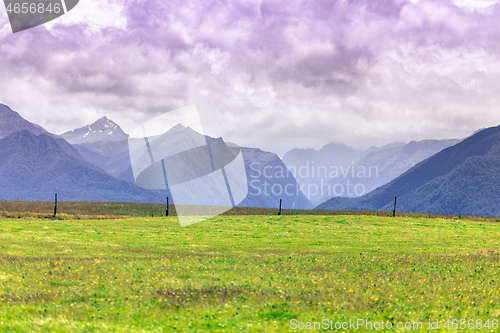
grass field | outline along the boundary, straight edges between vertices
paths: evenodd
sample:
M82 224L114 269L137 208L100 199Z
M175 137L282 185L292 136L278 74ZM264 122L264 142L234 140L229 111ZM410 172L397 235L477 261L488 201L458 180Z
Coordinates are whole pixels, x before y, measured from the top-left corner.
M419 321L426 327L429 319L440 321L440 331L455 331L444 327L448 319L489 320L489 327L476 332L496 331L491 326L491 320L500 318L500 224L495 222L413 217L291 215L285 216L235 216L218 217L184 228L179 227L176 217L138 217L125 219L89 220L0 219L0 331L11 332L197 332L257 332L290 331L290 320L305 322L329 320L342 322L359 319L396 322Z
M157 217L166 215L166 204L123 203L119 202L74 202L60 201L58 204L57 215L53 217L54 209L54 202L19 201L15 202L9 201L0 201L0 217L15 218L31 218L54 219L64 220L69 219L109 219L133 217ZM373 211L349 211L303 210L283 209L282 215L356 215L379 216L392 216L393 212ZM277 215L279 208L235 207L223 213L222 216L230 216L235 215L239 216L254 215ZM453 219L461 219L461 216L436 214L408 213L403 213L397 212L395 216L402 217L418 217ZM463 218L478 221L483 221L500 222L500 218L494 217L487 217L465 216ZM176 216L176 210L175 205L169 205L170 216Z

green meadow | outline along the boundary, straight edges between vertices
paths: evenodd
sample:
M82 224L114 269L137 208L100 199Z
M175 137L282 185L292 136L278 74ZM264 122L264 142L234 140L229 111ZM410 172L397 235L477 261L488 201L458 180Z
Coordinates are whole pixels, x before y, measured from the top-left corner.
M422 217L387 217L346 215L324 216L320 215L246 216L221 216L182 229L175 217L140 217L92 220L0 219L0 332L271 332L308 331L297 326L292 331L291 323L319 322L325 319L334 323L362 320L374 322L422 322L426 332L429 320L438 322L440 331L467 331L451 325L453 319L482 324L478 332L496 331L492 325L500 316L500 224L496 222ZM418 331L412 328L392 331ZM353 331L348 328L334 331Z

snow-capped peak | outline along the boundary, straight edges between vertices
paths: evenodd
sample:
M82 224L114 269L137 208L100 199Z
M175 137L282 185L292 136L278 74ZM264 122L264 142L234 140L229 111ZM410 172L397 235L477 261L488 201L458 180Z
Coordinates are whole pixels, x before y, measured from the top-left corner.
M116 123L104 116L100 118L92 124L62 134L62 137L66 139L69 142L73 144L87 143L99 141L120 141L125 140L129 137L123 131Z

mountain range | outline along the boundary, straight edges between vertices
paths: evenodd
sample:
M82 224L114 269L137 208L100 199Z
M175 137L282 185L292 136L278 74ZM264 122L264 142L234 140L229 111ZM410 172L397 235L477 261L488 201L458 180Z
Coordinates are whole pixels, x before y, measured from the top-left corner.
M395 197L397 197L397 209L406 212L413 212L494 216L500 216L500 126L485 129L478 132L458 143L445 149L421 162L387 184L363 196L356 198L333 198L319 205L317 209L342 210L392 210Z
M263 151L259 149L242 147L241 151L248 181L248 196L238 205L244 207L253 206L257 207L276 208L281 198L283 202L283 208L310 209L315 207L300 190L284 192L276 189L292 188L298 189L299 187L294 177L290 175L286 177L266 176L261 171L265 168L273 170L285 170L286 167L278 156L272 153ZM135 184L129 153L128 139L124 141L105 141L85 142L73 145L87 161L99 167L118 179L125 180ZM170 149L177 150L185 141L194 137L204 141L216 141L223 142L223 138L214 138L200 134L190 128L179 124L164 134L163 149ZM275 192L267 189L274 186ZM193 198L197 194L193 192ZM167 146L176 146L170 148ZM198 201L193 199L190 201Z
M128 136L116 123L104 117L89 125L67 132L60 136L52 134L37 125L29 122L5 105L0 105L0 131L5 129L6 136L1 131L0 164L0 200L52 200L54 193L58 192L60 200L83 201L164 202L167 195L171 196L169 190L147 190L137 186L133 175L129 153ZM248 184L248 196L239 206L277 207L280 199L283 199L283 208L309 209L314 206L299 190L288 193L281 193L266 190L264 186L279 188L292 187L298 189L297 183L294 177L264 177L261 172L259 177L255 177L255 170L266 168L277 169L286 169L280 158L274 154L251 148L242 148L242 154L248 179L254 182ZM179 137L192 129L178 125L165 134L174 133ZM223 139L206 137L207 141L220 141ZM203 138L203 134L195 133L194 134ZM193 191L193 197L199 194Z
M356 197L366 194L396 178L415 165L445 148L461 142L457 139L450 139L446 140L432 140L412 141L406 144L397 142L381 147L371 147L365 150L358 150L340 143L330 143L319 150L309 149L294 149L284 154L283 161L292 172L303 189L306 195L313 203L317 205L333 197Z
M248 183L248 194L239 206L277 207L279 200L283 199L283 208L307 209L317 205L317 209L340 210L392 210L394 197L398 197L398 211L493 216L500 216L500 126L480 130L465 139L413 141L409 143L395 143L381 147L372 147L366 150L357 150L339 143L328 144L320 150L306 149L293 149L281 160L277 155L254 148L240 147ZM129 137L116 123L104 117L87 126L65 133L61 136L50 133L41 127L26 120L6 105L0 104L0 200L53 200L53 193L58 193L60 200L78 201L162 202L171 194L169 190L147 190L136 185L129 154ZM187 134L202 138L208 142L223 142L223 138L210 138L179 124L165 133L166 137L181 139ZM351 184L352 193L331 193L325 198L324 193L311 195L313 185L333 189L345 189ZM355 192L362 187L364 193ZM193 197L199 194L193 191Z
M36 135L27 130L22 130L0 140L0 199L15 201L50 201L56 192L63 201L107 201L130 202L164 202L166 193L144 190L128 182L116 179L97 167L86 161L79 155L77 150L62 139L58 139L46 134Z

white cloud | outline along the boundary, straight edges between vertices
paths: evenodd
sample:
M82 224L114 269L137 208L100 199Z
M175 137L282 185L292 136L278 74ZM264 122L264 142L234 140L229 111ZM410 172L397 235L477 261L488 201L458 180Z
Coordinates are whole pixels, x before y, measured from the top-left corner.
M338 141L357 146L381 145L393 141L409 141L414 139L464 137L477 128L500 124L497 96L500 84L497 20L479 13L459 9L450 2L368 2L363 5L353 2L333 7L329 2L297 3L288 7L265 1L258 7L235 1L222 6L204 1L196 2L128 1L123 4L82 0L73 11L43 28L29 32L1 37L0 91L4 100L28 119L58 133L82 126L106 115L130 131L138 124L170 110L196 103L207 133L244 146L258 147L282 154L292 147L319 147L331 141Z
M454 0L455 5L471 10L478 10L486 8L497 4L500 3L500 1L498 0Z

